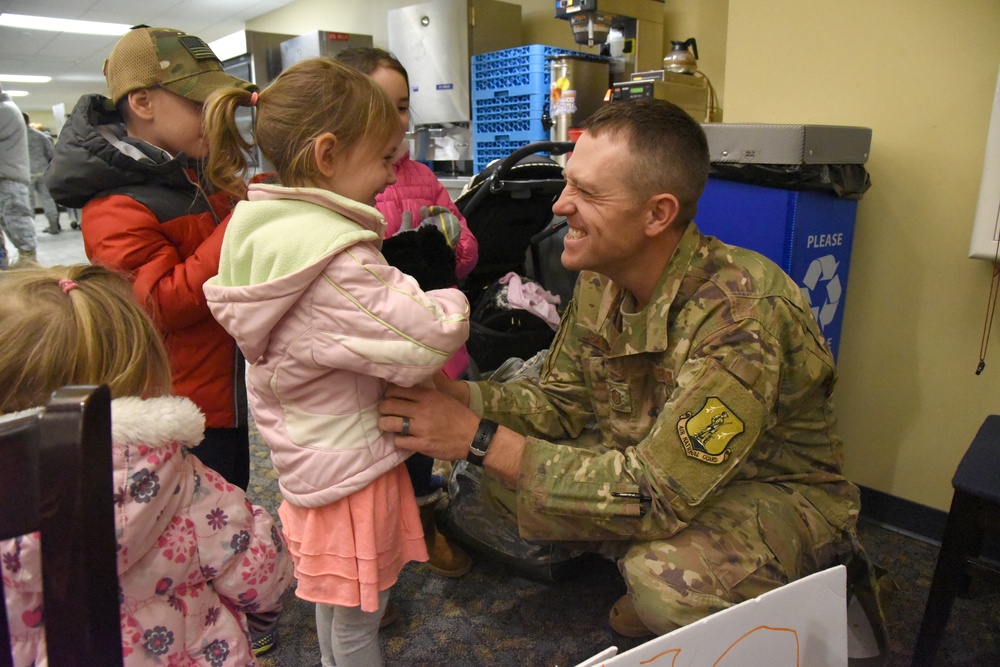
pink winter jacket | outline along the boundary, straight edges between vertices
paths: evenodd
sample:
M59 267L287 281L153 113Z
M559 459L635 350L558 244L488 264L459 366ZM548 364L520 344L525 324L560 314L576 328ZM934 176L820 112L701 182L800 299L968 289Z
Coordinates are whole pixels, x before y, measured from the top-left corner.
M320 507L360 490L409 456L395 447L392 435L377 429L378 406L388 382L408 387L428 380L467 339L469 307L465 296L457 288L422 292L415 280L387 264L379 251L385 222L375 209L320 189L251 185L247 201L237 204L223 242L219 275L209 280L204 289L212 313L234 337L250 364L247 379L250 406L258 428L271 450L272 461L285 500L300 507Z
M424 206L439 206L447 208L460 222L463 232L455 249L456 259L456 275L460 279L468 275L476 266L478 259L478 242L469 229L465 220L453 202L448 193L434 174L426 165L410 159L408 152L393 165L397 182L387 188L377 196L375 206L386 220L386 238L394 235L399 231L404 211L412 213L414 226L420 221L420 209Z
M112 435L119 584L121 589L121 626L125 667L156 664L214 667L256 665L247 634L245 612L274 610L282 593L293 583L292 566L285 543L268 511L250 505L243 491L231 485L185 450L202 441L205 418L187 397L166 397L149 399L119 398L112 402ZM0 542L3 580L16 667L46 666L42 605L40 543L36 534Z

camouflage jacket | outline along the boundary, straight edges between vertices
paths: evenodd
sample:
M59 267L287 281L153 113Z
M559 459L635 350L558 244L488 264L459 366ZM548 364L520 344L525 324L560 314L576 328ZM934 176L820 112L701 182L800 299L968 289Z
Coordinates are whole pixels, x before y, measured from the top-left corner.
M518 528L527 539L612 540L652 540L665 538L686 527L706 501L729 485L747 480L782 485L801 494L835 527L852 530L859 508L858 489L841 475L842 443L836 433L830 396L837 377L829 349L795 282L768 259L749 250L733 247L703 235L691 222L659 282L649 305L637 314L623 315L621 306L632 298L605 276L583 272L538 379L526 378L504 383L475 382L472 405L486 416L528 436L517 485ZM586 440L596 440L595 446L580 446Z

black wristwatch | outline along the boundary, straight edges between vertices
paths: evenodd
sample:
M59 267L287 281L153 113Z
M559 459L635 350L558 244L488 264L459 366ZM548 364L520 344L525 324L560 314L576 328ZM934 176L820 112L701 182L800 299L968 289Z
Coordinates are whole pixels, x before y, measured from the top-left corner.
M481 419L479 426L470 446L466 461L477 466L482 466L490 444L498 428L498 424L491 420L485 419Z

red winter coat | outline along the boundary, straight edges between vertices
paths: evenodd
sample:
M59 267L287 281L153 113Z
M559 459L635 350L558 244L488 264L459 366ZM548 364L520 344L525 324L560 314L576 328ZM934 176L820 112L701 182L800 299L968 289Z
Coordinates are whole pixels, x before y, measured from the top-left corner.
M235 400L236 343L211 315L201 286L216 273L227 219L235 202L223 192L207 196L185 157L173 157L144 142L123 138L124 129L116 113L106 111L102 95L82 97L59 137L55 157L44 178L55 200L68 207L82 208L81 227L86 253L91 261L129 274L136 295L151 313L163 337L171 363L174 393L191 399L205 414L207 427L232 427L236 425Z

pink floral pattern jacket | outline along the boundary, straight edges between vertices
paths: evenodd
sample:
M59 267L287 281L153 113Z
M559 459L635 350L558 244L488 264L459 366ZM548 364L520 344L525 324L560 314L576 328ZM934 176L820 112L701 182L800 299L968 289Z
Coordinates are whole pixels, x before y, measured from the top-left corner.
M149 664L224 667L256 665L247 633L246 613L275 609L283 592L293 583L292 567L283 538L268 511L250 504L243 493L186 451L203 439L204 417L192 401L178 396L148 399L118 398L112 404L115 501L124 662L125 667ZM0 542L0 562L16 666L46 666L42 610L40 543L36 534Z

